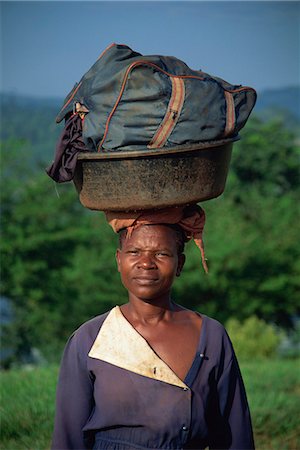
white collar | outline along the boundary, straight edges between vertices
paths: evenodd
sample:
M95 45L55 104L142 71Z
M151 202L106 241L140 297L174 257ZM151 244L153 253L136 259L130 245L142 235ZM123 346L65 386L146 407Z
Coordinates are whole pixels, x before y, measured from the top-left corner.
M187 386L153 350L147 342L126 319L117 305L112 309L103 323L88 355L89 357L101 360L135 373L144 376L176 386L186 388Z

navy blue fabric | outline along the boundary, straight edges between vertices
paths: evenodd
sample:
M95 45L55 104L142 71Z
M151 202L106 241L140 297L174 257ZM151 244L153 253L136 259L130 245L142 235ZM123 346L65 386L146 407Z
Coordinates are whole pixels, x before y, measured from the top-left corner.
M100 149L99 144L107 131L105 140L101 147L102 151L147 149L147 146L155 134L167 112L172 90L171 75L184 77L184 102L179 118L164 147L173 147L179 145L210 141L235 136L245 124L256 102L256 93L254 89L231 84L219 78L198 70L192 70L182 61L174 57L156 55L144 56L125 45L113 44L101 56L74 87L67 97L56 119L58 123L72 111L77 101L90 110L86 115L83 128L83 139L87 147L92 151ZM225 97L225 91L231 92L233 98L235 113L235 125L229 134L225 136L227 103ZM108 130L105 129L109 118ZM131 64L137 64L130 69Z
M57 404L52 446L53 450L71 449L124 450L132 448L145 449L203 449L208 446L212 449L254 449L250 415L242 379L230 340L222 325L216 321L203 315L202 330L195 359L184 381L190 388L185 389L139 375L100 360L88 357L88 353L108 313L91 320L80 327L71 337L66 346L62 361L57 391Z

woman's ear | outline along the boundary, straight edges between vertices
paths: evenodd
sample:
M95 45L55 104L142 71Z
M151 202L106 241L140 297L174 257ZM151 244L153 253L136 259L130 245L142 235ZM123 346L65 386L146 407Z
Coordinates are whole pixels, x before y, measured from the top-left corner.
M118 248L116 252L116 256L115 254L117 265L118 270L120 273L120 264L121 266L120 260L121 250Z
M179 277L183 268L184 264L186 259L185 254L181 253L178 257L178 264L176 272L176 276Z

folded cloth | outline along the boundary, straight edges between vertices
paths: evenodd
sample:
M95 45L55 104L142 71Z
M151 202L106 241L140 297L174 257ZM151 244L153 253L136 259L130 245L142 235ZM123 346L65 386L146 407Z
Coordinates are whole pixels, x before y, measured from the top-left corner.
M205 223L205 212L199 205L193 204L195 205L185 206L171 207L158 210L151 210L124 212L122 211L106 211L105 214L108 222L116 233L123 229L127 228L127 237L130 237L135 228L149 224L175 224L181 227L187 240L193 239L200 250L201 254L203 267L206 273L208 273L208 269L205 257L203 240L202 236Z
M73 179L77 160L78 153L84 151L89 151L85 146L82 137L82 120L79 114L74 113L66 121L65 126L56 147L55 158L51 166L46 169L46 173L55 181L59 183L70 181Z

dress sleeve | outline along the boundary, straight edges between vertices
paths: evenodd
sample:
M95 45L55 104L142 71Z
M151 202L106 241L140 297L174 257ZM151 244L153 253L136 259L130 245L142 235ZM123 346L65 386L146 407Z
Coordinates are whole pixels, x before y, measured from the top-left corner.
M232 357L227 365L224 369L217 383L216 390L218 415L219 419L215 419L215 423L213 435L213 442L211 448L239 450L251 450L255 448L254 443L250 414L244 385L238 364L233 351Z
M75 333L71 337L66 345L61 364L57 388L55 422L52 443L52 450L65 450L78 449L82 450L89 447L86 441L82 430L92 412L94 407L93 392L93 378L87 367L87 354L80 344L81 339Z

